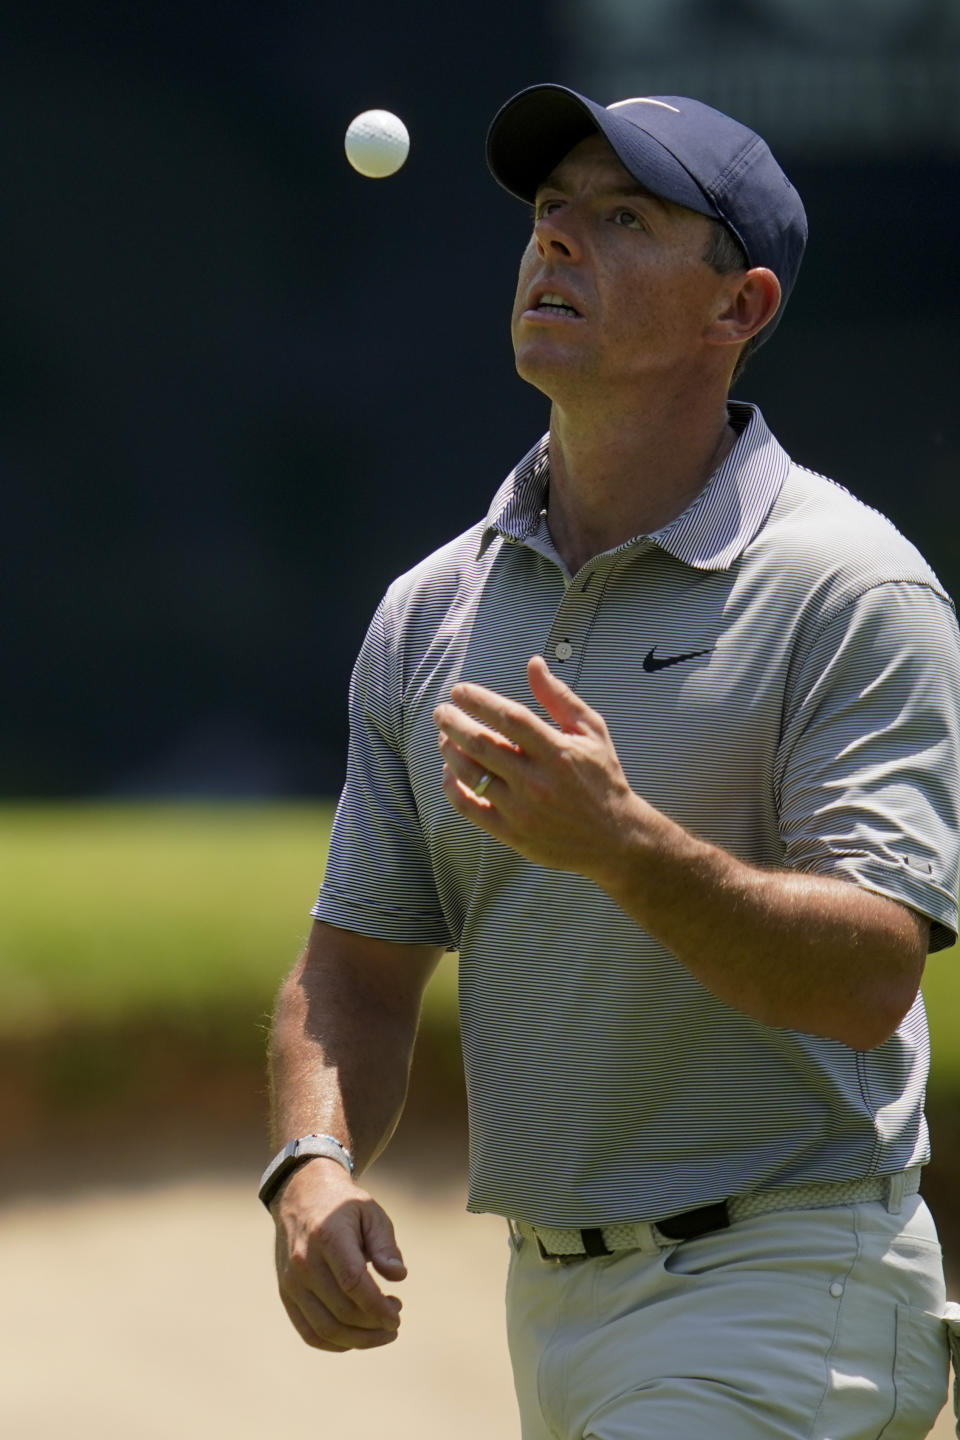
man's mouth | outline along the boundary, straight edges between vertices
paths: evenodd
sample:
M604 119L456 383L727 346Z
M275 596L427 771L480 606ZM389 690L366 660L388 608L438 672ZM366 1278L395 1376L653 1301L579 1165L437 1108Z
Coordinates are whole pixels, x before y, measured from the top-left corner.
M567 316L573 318L581 318L578 311L571 306L561 295L551 292L545 292L539 299L534 309L541 313Z

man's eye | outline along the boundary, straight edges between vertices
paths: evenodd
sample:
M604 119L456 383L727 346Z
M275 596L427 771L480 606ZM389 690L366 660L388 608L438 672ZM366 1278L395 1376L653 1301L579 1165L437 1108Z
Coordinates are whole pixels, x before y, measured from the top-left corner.
M618 225L622 225L628 228L643 229L643 221L634 211L623 209L616 212L615 221Z
M552 213L561 206L561 201L557 199L541 201L535 208L535 219L538 220Z

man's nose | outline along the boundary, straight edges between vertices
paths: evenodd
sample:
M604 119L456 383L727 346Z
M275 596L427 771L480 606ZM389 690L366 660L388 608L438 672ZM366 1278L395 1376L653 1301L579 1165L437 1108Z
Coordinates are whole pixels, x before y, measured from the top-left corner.
M582 248L574 220L568 210L543 215L536 222L534 232L538 253L542 259L561 258L568 260L577 260L581 258Z

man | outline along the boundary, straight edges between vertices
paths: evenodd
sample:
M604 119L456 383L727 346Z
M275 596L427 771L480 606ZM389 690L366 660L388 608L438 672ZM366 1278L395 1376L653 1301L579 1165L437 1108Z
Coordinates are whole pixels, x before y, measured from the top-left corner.
M945 1298L937 1235L916 1190L928 1143L921 1108L928 1047L919 983L926 954L956 938L959 645L951 602L921 557L886 521L830 482L792 464L753 407L727 400L743 352L770 336L796 278L807 230L802 204L762 140L732 119L685 97L641 97L606 108L555 85L514 96L493 121L487 155L496 179L535 207L512 319L518 373L551 398L550 430L500 488L487 519L394 583L372 622L353 677L348 771L310 945L280 994L272 1051L276 1157L262 1189L276 1220L281 1297L306 1343L331 1351L376 1347L397 1337L400 1303L379 1288L405 1275L389 1218L353 1178L386 1144L401 1111L422 991L444 947L458 947L471 1137L470 1209L503 1214L511 1230L508 1331L525 1439L852 1440L924 1436L946 1396Z

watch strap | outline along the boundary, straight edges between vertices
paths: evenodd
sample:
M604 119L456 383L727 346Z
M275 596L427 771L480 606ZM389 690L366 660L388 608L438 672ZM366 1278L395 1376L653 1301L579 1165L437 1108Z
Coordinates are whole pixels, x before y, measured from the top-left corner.
M333 1159L343 1166L352 1177L354 1169L354 1162L349 1152L335 1137L325 1134L311 1134L290 1140L268 1164L259 1182L259 1198L267 1209L281 1186L291 1173L302 1164L313 1157L321 1157Z

